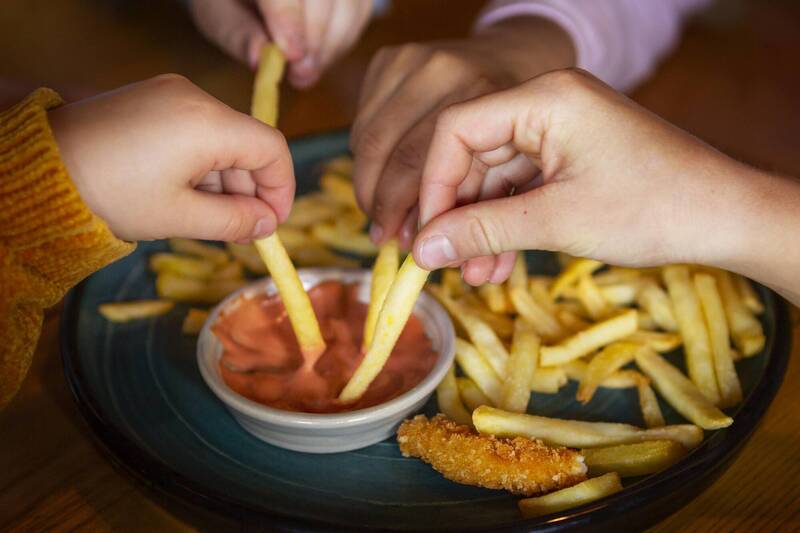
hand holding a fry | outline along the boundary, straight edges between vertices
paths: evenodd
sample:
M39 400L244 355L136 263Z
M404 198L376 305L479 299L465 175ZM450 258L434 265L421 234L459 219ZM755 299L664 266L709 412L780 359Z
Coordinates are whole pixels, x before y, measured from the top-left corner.
M576 71L559 71L535 78L518 87L448 108L439 118L422 179L419 210L423 228L415 241L414 256L422 267L432 269L520 249L558 250L619 265L648 266L669 263L697 263L727 268L770 283L752 260L765 251L764 244L782 231L769 231L765 212L788 203L771 192L781 186L787 198L799 198L798 187L734 161L686 133L656 117L587 74ZM462 205L467 191L482 188L499 174L514 188L514 196ZM523 156L538 167L537 177L512 175L502 170ZM492 277L492 271L465 271L466 280L474 285ZM785 264L783 259L772 261L775 265Z
M169 237L185 237L239 241L271 234L288 215L294 192L293 166L285 140L280 132L228 107L179 76L167 75L127 86L116 91L50 111L50 122L64 162L82 198L95 214L104 219L119 238L127 240L145 240Z
M372 11L374 0L194 0L190 4L191 13L200 31L233 57L255 68L258 63L263 46L273 40L280 48L288 62L288 79L294 87L303 88L313 85L330 65L353 46L366 26Z

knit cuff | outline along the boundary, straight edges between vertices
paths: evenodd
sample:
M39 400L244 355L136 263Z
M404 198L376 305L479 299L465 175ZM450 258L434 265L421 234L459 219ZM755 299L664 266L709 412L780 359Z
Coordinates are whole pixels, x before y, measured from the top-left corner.
M91 212L81 199L60 158L59 151L47 119L47 110L63 104L61 98L51 89L38 89L21 102L0 114L0 244L12 253L17 264L47 284L52 289L42 303L46 306L55 303L65 291L91 273L133 250L135 245L117 239L103 221Z

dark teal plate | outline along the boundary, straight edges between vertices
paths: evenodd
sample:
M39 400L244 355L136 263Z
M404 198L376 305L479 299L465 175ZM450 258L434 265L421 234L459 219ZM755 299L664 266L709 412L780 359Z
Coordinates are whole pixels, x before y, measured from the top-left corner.
M61 337L65 373L76 400L97 439L116 462L147 485L193 504L273 529L284 528L295 530L372 528L406 530L565 529L632 528L654 523L687 502L718 476L748 438L763 415L782 381L790 351L790 326L786 304L767 289L759 288L767 309L763 319L768 338L765 353L737 364L747 399L729 414L736 416L733 427L709 433L706 441L678 464L655 476L626 481L626 490L599 502L540 519L523 521L517 511L516 499L504 492L465 486L447 481L421 461L401 457L394 438L355 452L327 455L295 453L268 445L245 432L206 386L199 373L195 357L195 338L181 334L184 305L157 319L124 324L110 324L97 313L99 303L154 297L154 280L147 268L147 255L166 248L165 242L142 243L133 255L94 274L69 294L63 317ZM550 416L641 424L636 392L600 390L586 407L575 402L576 385L572 383L555 395L534 394L529 411ZM291 142L300 193L313 189L319 162L347 151L347 137L343 132ZM529 254L532 270L552 273L557 265L550 254ZM669 424L684 421L664 402L662 407ZM424 410L429 414L436 412L433 399Z

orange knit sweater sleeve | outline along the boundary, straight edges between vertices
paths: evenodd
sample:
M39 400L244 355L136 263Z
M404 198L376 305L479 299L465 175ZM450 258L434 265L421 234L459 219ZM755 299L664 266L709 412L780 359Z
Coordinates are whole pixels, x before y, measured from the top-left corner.
M39 89L18 104L0 114L0 340L0 408L4 407L18 390L28 370L41 328L44 309L57 303L67 290L89 274L133 250L134 245L117 239L104 222L92 213L82 201L63 164L47 120L47 110L62 104L60 97L50 89Z

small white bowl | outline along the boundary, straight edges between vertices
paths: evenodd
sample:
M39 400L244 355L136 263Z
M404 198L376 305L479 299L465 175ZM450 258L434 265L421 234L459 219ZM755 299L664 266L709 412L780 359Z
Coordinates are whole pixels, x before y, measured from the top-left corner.
M276 289L270 277L248 285L230 295L213 309L199 336L197 348L197 359L201 374L212 391L223 402L243 428L261 440L286 449L311 453L336 453L362 448L378 442L392 435L401 421L418 410L424 405L446 373L454 358L454 329L448 314L435 299L425 292L420 295L413 312L420 320L438 358L432 370L417 386L388 402L369 408L333 414L302 413L271 408L243 397L229 388L221 377L219 363L223 350L222 345L210 329L222 310L242 295L247 298L262 294L275 294ZM323 281L336 280L346 284L359 283L358 299L366 302L369 297L370 271L332 268L310 268L297 271L306 290Z

